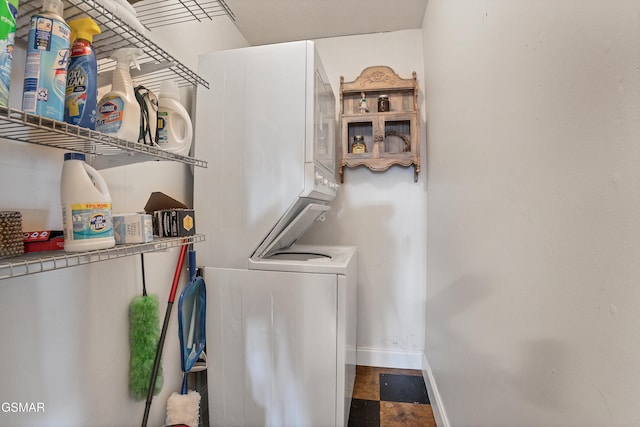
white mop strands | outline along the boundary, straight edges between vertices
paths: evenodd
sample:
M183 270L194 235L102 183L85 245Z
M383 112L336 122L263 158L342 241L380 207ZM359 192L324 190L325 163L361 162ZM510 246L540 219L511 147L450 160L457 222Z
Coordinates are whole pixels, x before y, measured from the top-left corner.
M189 390L187 394L182 394L178 392L174 392L167 400L167 410L166 425L168 426L180 424L188 425L190 427L198 427L199 421L200 404L201 396L197 391Z

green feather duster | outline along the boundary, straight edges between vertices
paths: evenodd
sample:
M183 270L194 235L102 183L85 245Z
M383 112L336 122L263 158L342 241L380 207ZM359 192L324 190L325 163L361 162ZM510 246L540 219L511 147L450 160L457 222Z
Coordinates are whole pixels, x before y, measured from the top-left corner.
M130 349L129 393L134 400L144 400L148 393L155 357L160 336L159 315L159 303L156 295L136 296L132 301L129 308L130 332L129 330ZM155 384L154 395L158 394L162 388L163 382L162 367L160 366Z

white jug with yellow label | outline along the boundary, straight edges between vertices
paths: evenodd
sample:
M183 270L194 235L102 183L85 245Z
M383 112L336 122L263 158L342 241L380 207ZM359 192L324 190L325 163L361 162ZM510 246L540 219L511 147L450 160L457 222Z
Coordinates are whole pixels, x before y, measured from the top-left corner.
M96 170L85 162L85 155L81 153L65 153L61 179L61 199L63 219L64 243L64 251L69 252L78 252L110 248L115 246L112 218L112 202L106 182Z

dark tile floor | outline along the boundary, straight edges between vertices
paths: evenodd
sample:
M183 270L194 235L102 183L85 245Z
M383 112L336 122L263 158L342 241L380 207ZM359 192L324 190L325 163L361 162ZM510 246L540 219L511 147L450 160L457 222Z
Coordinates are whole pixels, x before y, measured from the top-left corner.
M357 366L355 384L353 394L348 427L436 427L436 425L421 371L415 370L383 368L363 366Z

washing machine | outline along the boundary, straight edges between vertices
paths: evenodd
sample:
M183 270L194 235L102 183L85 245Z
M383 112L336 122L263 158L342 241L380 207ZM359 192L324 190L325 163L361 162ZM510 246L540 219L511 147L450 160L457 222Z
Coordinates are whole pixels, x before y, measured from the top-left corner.
M251 258L248 269L218 268L204 268L204 274L208 289L207 339L209 420L211 426L278 426L313 427L347 426L355 376L356 352L356 297L357 265L356 248L347 246L299 245L295 244L263 258Z

